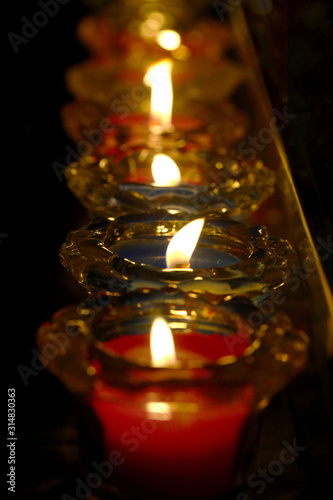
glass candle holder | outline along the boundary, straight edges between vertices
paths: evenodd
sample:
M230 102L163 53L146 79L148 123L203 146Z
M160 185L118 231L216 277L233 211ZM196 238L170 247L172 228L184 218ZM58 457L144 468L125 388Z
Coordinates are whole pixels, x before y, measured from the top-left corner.
M174 24L185 26L192 25L196 16L200 15L201 11L205 8L205 0L197 0L190 11L184 1L180 0L172 0L165 4L156 1L148 0L117 0L113 1L111 6L109 0L83 0L88 5L90 10L95 12L114 23L119 29L119 26L126 28L132 25L134 29L146 20L152 20L157 22L158 27L162 27L161 23L167 23L168 27Z
M71 164L64 172L69 188L92 214L103 217L112 217L126 213L143 212L160 208L174 212L182 211L197 214L214 209L232 216L244 215L257 209L261 203L274 192L275 173L265 168L261 161L257 160L251 164L247 163L244 158L235 152L224 154L218 152L185 153L178 150L170 150L163 160L172 160L178 167L181 179L178 185L162 186L155 185L152 170L152 165L156 154L155 150L147 148L137 148L125 153L119 152L111 158L104 158L92 156L83 157L79 162ZM168 168L167 165L160 167L164 170Z
M154 56L156 60L161 58L170 57L176 60L185 60L201 57L212 62L219 61L229 49L235 46L234 34L228 24L209 19L193 23L189 29L181 31L181 44L173 49L162 48L156 41L158 33L163 30L177 29L171 16L155 16L152 21L132 19L132 22L120 27L119 20L112 15L103 14L85 17L79 21L77 29L77 36L80 42L94 55L111 55L115 58L142 59Z
M216 212L206 214L205 223L188 269L166 269L166 249L172 237L186 224L197 217L182 213L172 214L162 209L143 214L135 214L119 217L113 220L104 219L96 220L80 229L70 233L60 250L60 257L63 264L72 273L74 277L90 291L114 289L117 293L141 288L161 289L170 286L183 291L199 293L212 298L222 296L229 298L236 295L243 295L259 300L275 288L281 286L298 260L288 241L275 238L269 238L266 229L261 226L250 226L232 220Z
M115 297L106 293L90 298L78 306L69 307L55 314L51 322L42 325L36 338L42 360L46 361L48 369L62 381L68 389L92 407L98 420L91 423L102 428L106 463L97 465L99 473L110 460L113 467L113 475L109 474L109 481L127 493L135 491L137 498L174 498L179 496L208 498L212 495L221 495L245 479L247 458L252 454L258 414L269 402L270 398L290 381L306 365L308 340L303 332L293 330L289 318L282 314L274 317L257 328L251 326L250 315L258 312L250 301L239 299L214 306L193 294L139 291ZM172 366L155 366L151 358L149 342L151 326L157 315L163 317L172 332L175 347L176 359Z
M150 91L143 83L144 76L148 68L152 63L156 63L156 58L144 61L135 57L133 64L129 59L119 61L110 56L89 59L79 64L69 67L65 74L66 85L70 93L78 99L91 101L104 106L114 112L118 109L129 111L138 107L145 100L149 101ZM248 78L247 72L240 64L227 60L220 61L218 65L200 60L187 62L181 61L173 61L172 79L175 101L179 100L198 101L218 105L232 96Z
M153 134L149 131L149 98L141 103L141 111L129 114L110 114L109 109L101 105L87 101L75 101L66 105L62 109L62 122L66 132L79 146L78 150L85 154L95 153L104 156L112 155L115 149L120 148L124 150L147 145L155 149L159 149L204 150L223 147L229 150L234 149L250 130L250 119L248 115L233 104L227 101L217 106L213 106L191 100L180 100L174 104L175 115L173 119L174 130L169 133L159 135Z

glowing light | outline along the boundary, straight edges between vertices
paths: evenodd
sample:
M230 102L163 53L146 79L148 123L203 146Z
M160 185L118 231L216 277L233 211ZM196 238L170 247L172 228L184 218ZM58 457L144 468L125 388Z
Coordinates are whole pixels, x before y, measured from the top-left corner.
M172 411L170 405L166 402L148 402L145 404L145 408L147 413L148 418L155 420L159 420L166 421L171 420L172 416Z
M172 61L168 59L164 59L149 67L147 72L144 77L144 83L151 88L150 122L149 127L150 131L155 134L160 134L172 131L172 117L173 95L173 91L171 75L172 67Z
M181 43L181 39L180 35L176 32L172 30L163 30L157 33L156 39L157 43L163 48L170 51L175 50L179 47Z
M140 34L143 38L152 38L156 36L161 25L161 24L158 20L154 19L146 19L141 25L139 30Z
M192 255L196 246L205 222L204 218L197 219L189 223L179 230L171 240L167 248L166 257L167 268L186 267L189 263Z
M154 156L151 167L154 180L156 186L174 186L179 184L181 180L181 177L179 169L176 163L168 156L164 154L158 154Z
M176 362L176 357L173 338L171 330L168 325L166 321L162 318L156 318L153 323L151 328L150 339L150 346L152 362L153 366L158 367L166 367L172 365Z

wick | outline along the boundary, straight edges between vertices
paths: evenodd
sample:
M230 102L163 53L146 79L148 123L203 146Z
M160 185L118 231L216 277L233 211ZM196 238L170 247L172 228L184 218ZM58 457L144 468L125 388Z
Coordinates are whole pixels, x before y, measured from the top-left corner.
M177 264L176 263L175 268L182 269L186 269L190 267L190 263L180 263L182 264Z

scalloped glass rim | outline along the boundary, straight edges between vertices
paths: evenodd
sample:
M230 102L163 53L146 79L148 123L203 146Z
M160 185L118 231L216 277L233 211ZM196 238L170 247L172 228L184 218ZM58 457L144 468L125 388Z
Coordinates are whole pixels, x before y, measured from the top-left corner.
M248 74L242 65L229 59L225 58L214 63L200 59L194 64L175 60L173 70L173 86L179 100L184 97L191 100L217 103L230 98L235 92L248 78ZM112 57L101 57L88 59L68 68L65 74L65 79L68 91L74 96L80 99L85 99L108 106L124 92L130 95L134 85L143 85L142 81L144 74L141 59L139 66L140 70L136 80L132 78L128 81L120 80L121 69L135 71L136 65L127 66L122 58L122 67L118 60ZM146 60L147 67L157 59ZM180 81L177 80L177 74L181 75Z
M38 330L37 339L39 350L43 355L43 347L57 342L55 337L69 328L76 333L69 336L69 344L55 357L49 363L49 369L56 374L67 373L74 376L74 382L80 380L89 392L93 380L101 378L112 385L124 385L138 389L147 384L189 380L194 384L197 368L204 369L210 376L207 380L214 381L219 385L249 382L252 377L256 380L255 370L256 360L261 364L265 355L274 361L283 373L283 383L295 373L302 369L306 362L308 339L304 332L293 330L289 318L281 313L264 322L258 327L251 327L249 320L251 314L259 311L248 299L237 297L227 302L221 302L217 305L212 305L201 297L192 297L181 292L148 291L141 290L116 297L107 292L90 297L78 306L69 306L56 313L51 321L42 325ZM193 364L184 360L174 367L158 367L129 360L106 347L101 340L95 338L93 331L97 324L101 322L100 329L106 328L116 318L119 310L121 317L118 321L117 337L131 335L134 320L144 319L150 326L157 310L162 309L162 315L167 318L167 311L171 311L175 304L183 307L187 312L191 308L202 313L201 321L210 322L214 313L214 326L227 321L234 323L237 327L243 325L252 337L252 344L239 356L232 355L219 358L215 363L198 360ZM87 370L93 358L101 364L101 370ZM292 354L294 363L291 367L286 361ZM195 319L188 314L188 324L195 323ZM68 364L64 360L67 354L72 361ZM126 326L131 321L131 328L126 331ZM277 375L276 366L272 379ZM133 370L137 370L137 375L133 377ZM148 302L150 309L145 308Z
M235 221L215 212L206 215L206 221L203 231L208 232L213 230L217 238L227 240L231 246L233 240L248 250L248 258L231 266L206 269L195 269L190 272L183 270L172 271L148 265L138 265L113 253L109 248L114 237L119 239L124 232L129 237L131 231L149 230L156 235L157 224L169 225L169 236L171 236L186 223L196 218L186 213L171 214L161 209L143 214L135 214L119 217L113 220L97 219L80 229L70 233L60 250L60 257L63 264L79 282L91 291L104 289L118 293L139 288L156 288L175 287L184 291L210 294L214 296L227 295L245 295L259 300L262 295L282 285L297 262L297 255L286 240L268 237L266 229L261 226L251 226Z
M177 163L185 182L177 186L157 186L143 178L142 182L125 181L134 174L139 175L141 170L150 171L151 162L157 151L147 148L140 148L126 153L120 152L112 157L107 158L92 156L85 157L66 168L65 175L69 189L92 213L102 217L110 217L124 213L143 212L157 208L189 212L198 214L208 210L219 210L230 215L235 216L256 210L260 204L274 192L275 174L266 168L259 160L250 165L240 155L233 151L228 154L209 151L198 153L182 153L176 150L167 151L167 155Z

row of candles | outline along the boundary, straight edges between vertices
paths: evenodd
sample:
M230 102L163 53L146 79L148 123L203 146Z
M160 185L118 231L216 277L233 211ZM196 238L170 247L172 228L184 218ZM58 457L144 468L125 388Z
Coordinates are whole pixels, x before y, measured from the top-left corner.
M70 188L89 209L93 221L80 230L72 232L60 252L63 263L93 295L82 305L65 309L40 328L38 338L40 352L62 332L75 324L75 333L49 367L73 392L86 397L103 429L106 458L116 451L121 463L116 471L122 488L141 485L143 498L160 496L164 498L220 495L230 488L241 463L244 435L251 435L250 417L266 406L271 395L305 364L307 342L303 334L292 330L289 320L280 317L254 325L248 320L259 312L250 297L258 301L284 282L295 255L288 242L270 239L262 226L250 226L224 215L241 216L254 209L274 191L274 176L259 160L250 165L231 150L246 131L248 120L228 102L233 117L240 122L220 131L221 116L213 112L211 121L195 116L196 110L205 109L206 101L192 100L193 115L173 116L172 54L188 57L186 67L191 69L190 49L183 44L181 35L173 30L157 29L159 14L150 15L140 26L139 38L150 34L146 52L159 53L161 46L170 55L145 68L143 82L151 88L150 113L130 113L125 116L108 116L113 127L105 127L102 141L96 141L93 152L68 167L65 173ZM123 33L114 34L102 17L83 21L81 28L88 27L95 35L87 38L99 55L88 65L92 73L107 61L116 75L118 62L105 56L107 39L126 49L131 42ZM95 126L100 122L101 106L88 91L91 98L66 107L63 115L66 129L79 142L84 136L82 130L87 121ZM216 54L216 46L202 38L196 52ZM227 173L224 181L207 180L209 174ZM207 198L203 210L197 200L203 195ZM76 78L82 67L69 73L69 78ZM137 74L134 70L126 77L133 81ZM84 82L86 67L78 79ZM272 377L267 385L265 377Z

